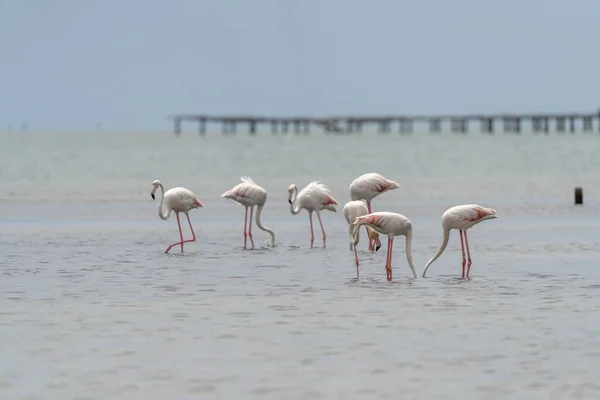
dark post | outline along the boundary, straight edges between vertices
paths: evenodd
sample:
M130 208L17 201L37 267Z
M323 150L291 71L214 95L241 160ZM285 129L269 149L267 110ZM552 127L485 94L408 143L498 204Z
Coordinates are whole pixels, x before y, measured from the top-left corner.
M253 135L257 134L256 133L256 121L255 119L251 119L249 122L249 133Z
M202 116L199 120L199 134L203 136L205 135L206 131L206 118L202 118Z
M174 132L176 136L180 136L181 134L181 119L177 117L177 118L174 119Z
M583 203L583 189L580 187L576 187L575 190L575 200L574 198L575 205L582 205Z
M582 127L584 132L589 132L593 130L593 121L592 117L588 116L584 116L583 119L583 127Z
M271 130L272 134L276 134L278 130L278 121L275 120L271 120Z
M575 118L571 116L569 119L570 128L570 132L573 133L575 132Z
M482 133L486 133L490 134L493 133L493 119L491 118L484 118L480 120L481 125L481 129Z
M541 130L541 118L539 117L533 117L532 120L532 130L534 134L538 134Z
M441 133L441 120L436 118L437 119L433 119L429 120L429 123L430 133Z
M556 122L556 126L557 132L562 133L564 133L565 129L565 117L564 117L560 116L562 117L557 117Z

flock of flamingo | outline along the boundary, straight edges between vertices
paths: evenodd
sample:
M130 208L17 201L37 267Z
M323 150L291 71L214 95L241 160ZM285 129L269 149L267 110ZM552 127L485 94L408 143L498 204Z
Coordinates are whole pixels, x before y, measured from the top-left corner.
M402 214L383 211L371 212L371 201L376 197L390 190L400 188L399 184L377 173L366 173L355 179L349 186L351 200L344 205L343 212L349 227L350 250L354 249L355 260L358 279L359 273L359 261L356 245L358 244L360 227L365 226L368 238L370 251L378 251L381 245L379 238L380 234L388 236L387 254L385 267L388 280L392 280L392 251L394 236L406 236L406 257L413 274L417 278L412 258L412 225L410 220ZM454 229L459 231L462 251L462 278L468 280L472 264L466 230L483 221L498 218L495 210L473 204L453 206L445 211L441 218L443 235L441 246L424 267L422 274L423 278L431 264L444 252L449 240L450 230ZM188 189L181 187L173 188L165 192L162 183L156 179L152 184L151 197L155 200L155 192L160 187L162 195L158 209L159 217L164 220L168 219L172 211L175 211L181 240L168 246L165 253L169 252L173 247L179 245L182 253L184 243L194 242L196 238L188 213L193 209L203 206L202 202ZM314 238L312 214L316 213L322 231L323 247L326 247L326 236L320 214L322 210L336 212L337 201L326 186L315 180L299 191L296 185L292 184L288 189L288 198L291 213L296 216L303 209L308 211L311 232L310 247L313 247ZM271 236L270 246L275 244L275 236L274 231L262 225L260 217L267 198L267 191L248 177L242 177L241 182L221 195L222 198L234 200L245 207L244 236L244 250L249 237L252 249L254 245L252 233L252 216L256 206L256 225ZM193 237L184 241L179 216L180 212L185 214ZM250 209L250 217L248 220L248 209Z

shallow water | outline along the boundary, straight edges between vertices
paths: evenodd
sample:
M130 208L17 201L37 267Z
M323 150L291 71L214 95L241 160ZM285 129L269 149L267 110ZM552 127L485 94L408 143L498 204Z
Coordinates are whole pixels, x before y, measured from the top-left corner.
M55 135L5 135L0 150L0 174L4 187L0 217L0 394L7 399L164 399L221 398L302 399L311 398L454 399L591 399L600 396L596 370L600 364L600 304L598 175L597 136L535 137L425 135L341 137L273 137L265 133L255 138L185 135L177 140L166 133L77 135L64 133ZM419 279L413 280L407 264L403 237L394 240L394 282L385 281L385 239L379 253L368 252L363 234L360 247L361 277L356 279L352 252L348 251L347 226L340 209L348 199L347 186L356 175L373 170L399 181L402 187L375 199L373 209L401 212L414 222L413 254ZM450 205L475 202L495 208L501 218L479 224L468 233L473 262L469 283L460 279L460 244L454 232L447 250L429 269L427 279L421 278L422 268L441 242L440 214ZM185 253L162 253L178 236L175 218L160 220L149 194L152 179L162 179L167 187L182 185L192 189L206 206L190 213L199 240L185 245ZM242 250L243 208L218 196L238 182L240 175L250 175L270 192L262 221L276 232L276 247L266 247L268 235L254 227L256 250ZM302 186L314 179L323 179L341 204L337 213L323 212L328 247L322 249L319 228L315 232L315 249L309 249L308 214L290 215L286 189L290 182ZM583 185L586 203L583 207L572 206L572 187Z

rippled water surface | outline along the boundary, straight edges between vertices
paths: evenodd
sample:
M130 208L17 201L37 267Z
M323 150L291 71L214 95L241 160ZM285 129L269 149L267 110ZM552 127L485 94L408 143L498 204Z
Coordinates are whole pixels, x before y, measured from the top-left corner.
M1 134L0 159L0 360L0 394L2 399L401 399L600 399L597 371L600 367L600 200L600 147L598 135L532 136L441 135L330 137L319 134L284 137L260 133L257 137L183 134L178 140L167 133ZM440 215L454 204L477 203L495 208L501 218L479 224L468 233L473 262L471 282L460 280L460 241L453 232L448 249L429 269L428 278L413 279L406 261L404 239L394 240L394 281L385 281L385 239L379 252L370 253L364 240L360 243L361 277L357 280L341 208L349 198L347 186L354 177L374 170L400 182L401 189L384 194L373 202L373 209L401 212L413 221L413 256L419 274L441 241ZM199 240L185 246L185 253L164 254L165 247L178 239L176 219L161 221L149 193L153 179L161 179L167 188L181 185L193 190L206 206L190 213ZM293 182L301 187L316 178L329 185L341 205L337 213L323 212L328 247L322 249L318 227L314 249L309 249L308 214L290 215L286 187ZM238 182L241 175L249 175L270 192L262 222L276 232L276 247L266 247L268 236L254 226L256 249L243 251L243 208L218 196ZM573 186L584 187L585 206L572 206Z

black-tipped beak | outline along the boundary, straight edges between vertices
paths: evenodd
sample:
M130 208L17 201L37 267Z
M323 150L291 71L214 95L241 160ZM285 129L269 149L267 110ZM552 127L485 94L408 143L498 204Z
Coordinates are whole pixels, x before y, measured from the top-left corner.
M376 245L375 251L378 251L380 249L381 245L377 246Z
M292 202L289 198L288 200L289 204L292 204Z
M155 195L153 194L151 194L152 199L154 200L155 199Z

